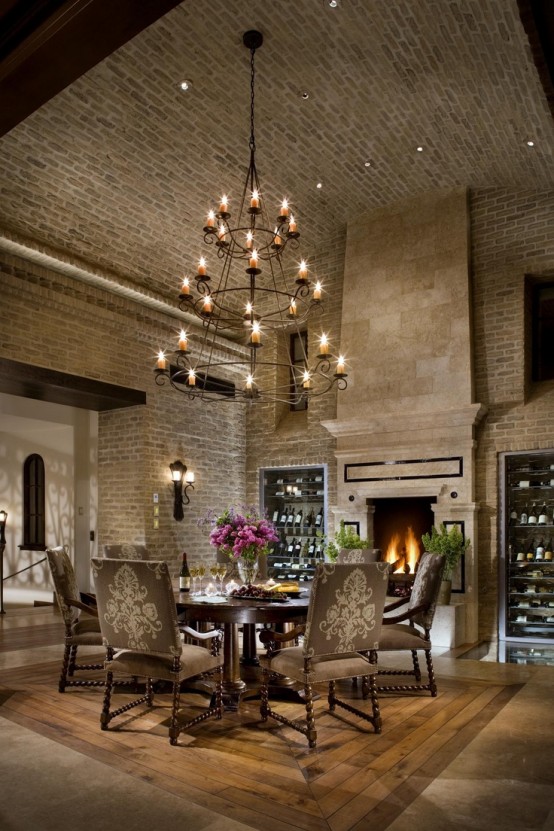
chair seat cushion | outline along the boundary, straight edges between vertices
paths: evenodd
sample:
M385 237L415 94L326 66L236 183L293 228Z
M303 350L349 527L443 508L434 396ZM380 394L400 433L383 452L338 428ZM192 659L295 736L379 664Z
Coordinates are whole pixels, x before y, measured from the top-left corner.
M382 625L379 641L379 651L405 650L416 649L431 649L431 641L424 636L424 634L417 629L406 624L399 623L399 624Z
M119 650L110 661L106 661L105 666L106 670L127 674L173 681L176 676L172 669L172 657L166 654L150 653L141 653L128 650ZM205 648L193 645L185 644L182 649L181 658L181 670L177 676L180 681L215 669L222 664L222 657L215 657Z
M98 619L86 617L86 618L75 621L71 628L71 634L67 639L70 644L77 646L101 646L103 642Z
M270 659L261 657L261 662L271 670L301 682L317 683L337 679L369 675L377 672L377 663L370 664L357 652L341 654L341 658L336 658L332 655L319 657L312 660L309 676L304 672L304 655L302 646L286 648Z

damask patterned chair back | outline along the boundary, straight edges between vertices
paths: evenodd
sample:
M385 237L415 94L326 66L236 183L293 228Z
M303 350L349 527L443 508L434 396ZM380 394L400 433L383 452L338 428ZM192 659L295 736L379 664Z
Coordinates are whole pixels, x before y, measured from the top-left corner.
M420 558L413 585L408 608L410 610L421 604L429 604L427 611L415 614L412 618L413 622L427 630L431 629L435 613L438 596L444 568L445 560L444 556L438 553L424 552Z
M309 657L352 652L377 650L388 582L388 564L384 563L366 564L318 564L313 582L303 648L305 655Z
M337 564L360 563L372 563L379 562L381 557L381 549L341 549L338 554L337 559Z
M75 607L69 606L65 601L66 599L80 601L80 594L77 585L74 569L69 556L69 550L67 546L60 546L55 548L46 550L47 557L55 588L58 605L66 627L71 627L77 620L79 616L79 610Z
M148 559L148 553L145 545L137 544L117 544L113 545L104 545L103 549L105 558L135 560L144 560Z
M116 650L124 649L168 655L181 655L182 643L178 626L176 606L167 562L94 558L91 561L93 570L101 631L106 646Z

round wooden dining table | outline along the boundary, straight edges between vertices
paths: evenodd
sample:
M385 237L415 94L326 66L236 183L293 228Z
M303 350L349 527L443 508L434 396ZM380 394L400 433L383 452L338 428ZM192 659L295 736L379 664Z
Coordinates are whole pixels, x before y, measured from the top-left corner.
M175 592L179 618L190 624L197 622L210 622L223 628L223 701L225 710L237 711L241 698L253 690L247 683L247 679L256 681L256 673L251 671L258 663L256 656L256 624L269 623L281 627L281 631L286 631L287 624L296 625L305 621L309 603L309 594L279 602L263 600L250 600L228 597L218 602L209 602L201 596L189 596L185 593ZM242 661L239 648L239 629L243 626L243 648Z

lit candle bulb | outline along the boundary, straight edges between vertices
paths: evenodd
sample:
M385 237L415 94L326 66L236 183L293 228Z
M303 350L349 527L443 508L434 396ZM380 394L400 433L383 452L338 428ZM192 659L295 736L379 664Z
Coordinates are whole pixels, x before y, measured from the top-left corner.
M246 247L249 251L250 250L252 249L253 241L253 235L251 231L248 231L246 235Z
M311 380L310 373L306 370L303 375L303 387L306 389L310 389L312 384Z
M250 268L257 268L258 266L258 253L256 249L254 249L251 253L249 260L249 264Z
M322 334L320 338L319 355L329 355L329 345L328 340L326 334Z
M195 370L191 368L188 375L187 384L190 386L195 386L196 382Z
M193 484L195 480L195 475L193 471L188 470L185 474L185 481L190 484Z
M252 312L253 308L253 307L250 301L247 301L245 309L246 315L250 316Z
M187 297L190 293L190 282L188 277L184 277L183 280L181 288L181 295L187 295Z
M288 216L289 212L289 208L287 199L285 198L282 203L280 209L279 216L284 218Z
M250 338L250 342L253 344L261 344L261 333L259 324L256 320L253 324L252 330Z
M250 207L255 209L259 208L259 194L257 190L253 190L250 202Z
M296 300L292 298L289 308L289 316L295 316L297 315L297 311Z
M315 286L313 293L313 300L316 301L321 301L322 291L321 283L318 281Z
M344 374L345 372L345 364L344 357L340 355L339 356L337 363L336 372L338 374Z
M282 245L282 239L280 235L278 234L278 230L279 229L275 228L274 233L274 237L273 244L277 247L283 246Z
M205 276L207 272L206 263L205 257L201 257L198 264L198 272L197 272L199 276Z
M289 232L294 233L296 233L297 228L297 224L295 220L293 215L290 216L289 227Z
M218 240L222 242L225 240L225 236L226 232L225 227L221 222L218 229Z
M188 344L187 335L185 331L181 329L178 345L179 350L183 352L187 351Z
M220 213L227 213L228 209L228 198L226 195L222 195L220 203L219 210Z
M254 381L252 374L248 374L246 380L246 390L252 390Z
M165 357L165 353L161 350L158 354L157 363L157 368L161 370L165 370L167 366L167 362Z
M306 263L303 259L300 264L298 276L298 279L304 282L307 280L307 265Z
M213 302L211 296L210 297L209 295L204 298L202 311L207 314L211 314L213 311Z
M215 227L215 214L213 210L208 211L207 220L207 227L211 228Z

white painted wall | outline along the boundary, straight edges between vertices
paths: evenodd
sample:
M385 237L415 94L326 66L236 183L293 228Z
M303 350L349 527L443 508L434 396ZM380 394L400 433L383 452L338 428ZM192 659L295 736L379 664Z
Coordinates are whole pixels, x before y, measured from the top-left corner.
M0 393L0 508L8 511L4 573L5 577L44 557L42 552L21 550L23 527L22 490L24 460L33 452L43 457L45 467L46 513L46 545L68 544L74 562L80 589L90 589L90 556L96 552L96 544L89 541L91 529L96 532L97 510L97 446L98 418L95 412ZM4 581L4 602L51 599L53 590L48 568L45 563Z

